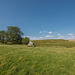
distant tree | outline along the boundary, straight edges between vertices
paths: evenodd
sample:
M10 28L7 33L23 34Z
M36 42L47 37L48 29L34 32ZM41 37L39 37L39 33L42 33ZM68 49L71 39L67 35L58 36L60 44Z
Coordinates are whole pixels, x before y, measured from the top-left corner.
M4 31L0 31L0 42L4 44L5 36L5 31L3 30Z
M22 39L22 43L27 45L29 43L30 39L27 37L26 37Z
M12 44L21 44L22 42L22 38L23 32L19 29L21 28L10 26L6 27L9 29L6 31L6 41L11 43Z

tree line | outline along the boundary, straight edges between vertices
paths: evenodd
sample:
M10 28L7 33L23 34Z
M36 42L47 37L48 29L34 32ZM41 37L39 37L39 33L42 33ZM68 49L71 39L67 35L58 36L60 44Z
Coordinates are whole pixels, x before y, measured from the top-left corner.
M20 29L19 27L8 26L6 31L2 30L1 32L0 30L0 43L5 44L28 44L29 42L29 38L28 37L22 38L22 37L24 34Z

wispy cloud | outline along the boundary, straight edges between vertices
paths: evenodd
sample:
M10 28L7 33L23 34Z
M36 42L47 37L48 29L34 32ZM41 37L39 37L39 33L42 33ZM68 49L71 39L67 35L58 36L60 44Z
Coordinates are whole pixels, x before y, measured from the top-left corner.
M65 39L65 37L60 35L60 36L57 37L57 39Z
M43 37L40 37L41 40Z
M60 36L62 34L57 34L57 36Z
M54 32L50 31L49 32L47 31L41 31L38 33L47 33L52 34Z
M25 37L29 37L30 40L39 40L43 39L43 37L39 37L33 36L23 36Z
M44 37L49 38L55 37L52 35L47 35Z
M54 32L51 31L47 33L51 34Z
M31 36L26 36L29 38Z
M73 34L72 33L68 33L69 36L73 36Z
M68 35L70 36L67 35L65 36L58 36L57 40L58 39L75 39L75 35Z
M71 33L65 34L66 35L62 34L61 35L58 31L58 33L54 33L51 31L41 31L38 33L46 33L39 36L23 36L25 37L29 37L31 41L32 40L36 40L47 39L75 39L75 35Z
M42 31L38 32L41 33L42 33Z

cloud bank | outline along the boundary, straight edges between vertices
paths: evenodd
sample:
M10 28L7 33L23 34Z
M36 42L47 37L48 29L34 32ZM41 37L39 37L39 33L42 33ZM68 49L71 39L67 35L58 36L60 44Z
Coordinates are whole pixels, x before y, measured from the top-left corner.
M51 31L41 31L39 32L40 36L36 37L38 36L31 36L27 35L29 36L23 36L25 37L29 37L31 41L32 40L37 40L50 39L75 39L75 35L71 33L65 34L66 35L63 34L54 32L54 33ZM42 34L43 32L43 36Z

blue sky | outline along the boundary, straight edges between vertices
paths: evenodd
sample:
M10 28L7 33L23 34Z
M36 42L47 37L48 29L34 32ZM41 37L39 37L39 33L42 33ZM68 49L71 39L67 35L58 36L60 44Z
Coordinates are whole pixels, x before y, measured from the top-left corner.
M29 38L34 40L39 39L75 39L75 0L0 0L0 30L6 30L7 26L17 26L22 29L20 30L23 31L25 37L26 36L31 37Z

